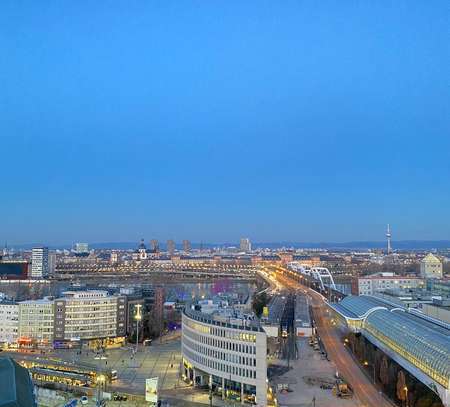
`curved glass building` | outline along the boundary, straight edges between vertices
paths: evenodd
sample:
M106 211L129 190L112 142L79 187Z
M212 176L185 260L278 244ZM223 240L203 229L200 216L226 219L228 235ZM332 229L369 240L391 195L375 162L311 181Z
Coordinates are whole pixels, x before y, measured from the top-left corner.
M185 307L182 318L182 351L184 375L184 379L192 382L194 386L209 388L220 397L242 402L251 402L259 406L267 406L267 342L266 333L262 330L257 321L250 320L240 313L236 314L231 308L210 310L204 313L199 306Z

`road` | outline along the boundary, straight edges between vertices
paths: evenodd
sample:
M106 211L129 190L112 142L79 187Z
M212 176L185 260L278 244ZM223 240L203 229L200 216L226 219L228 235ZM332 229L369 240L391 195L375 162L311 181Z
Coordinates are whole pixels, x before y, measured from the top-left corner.
M323 342L329 357L336 365L339 375L343 377L351 386L362 407L392 407L393 405L373 384L366 376L358 365L356 364L339 337L336 331L330 324L325 315L325 310L326 306L323 297L315 291L277 273L277 280L285 286L295 289L303 289L310 298L317 330L319 335Z

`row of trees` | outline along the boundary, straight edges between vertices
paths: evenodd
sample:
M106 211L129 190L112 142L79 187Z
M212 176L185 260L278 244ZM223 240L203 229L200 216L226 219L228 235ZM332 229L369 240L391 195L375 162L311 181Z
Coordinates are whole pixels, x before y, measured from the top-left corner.
M262 315L264 307L267 305L270 299L268 295L267 295L265 291L262 292L253 296L252 306L253 310L257 317L259 317Z

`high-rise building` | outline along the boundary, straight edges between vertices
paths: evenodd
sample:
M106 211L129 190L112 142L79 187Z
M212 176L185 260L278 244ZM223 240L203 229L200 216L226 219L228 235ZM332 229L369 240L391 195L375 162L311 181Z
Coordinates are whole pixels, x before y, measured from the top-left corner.
M249 238L241 238L240 241L240 250L244 252L250 252L251 250L251 243Z
M183 240L182 244L183 246L183 251L187 253L191 251L191 244L189 240Z
M37 247L32 249L32 256L31 279L47 278L49 274L49 253L47 247Z
M172 240L168 240L167 243L167 252L170 254L168 255L173 255L175 251L175 242Z
M152 253L158 253L160 249L159 248L159 241L155 239L152 239L150 242L150 248Z
M56 268L57 257L55 252L49 252L49 258L48 256L49 262L49 275L51 276L55 274Z
M421 277L426 278L437 278L439 279L443 277L443 268L442 263L439 258L430 253L423 258L420 264L420 271Z

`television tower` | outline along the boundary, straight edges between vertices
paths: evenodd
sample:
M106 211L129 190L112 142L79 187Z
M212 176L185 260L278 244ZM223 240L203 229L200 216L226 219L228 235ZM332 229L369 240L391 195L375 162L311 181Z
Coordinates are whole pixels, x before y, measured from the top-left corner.
M387 242L387 254L390 254L392 250L391 243L391 233L390 226L388 223L387 228L386 234Z

